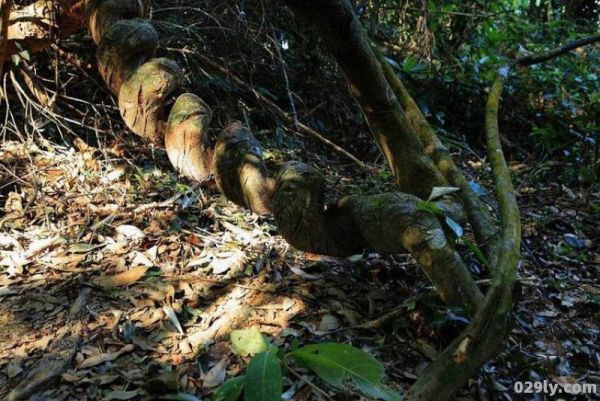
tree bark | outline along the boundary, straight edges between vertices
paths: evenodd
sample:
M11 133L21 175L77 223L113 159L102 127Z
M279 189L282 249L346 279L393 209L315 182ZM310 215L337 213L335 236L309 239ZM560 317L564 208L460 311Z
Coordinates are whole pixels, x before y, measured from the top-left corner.
M375 139L386 159L402 191L426 198L434 186L446 186L447 182L426 153L423 145L408 124L405 112L385 77L381 66L372 51L367 34L354 13L349 0L322 0L317 2L305 0L285 0L295 13L317 28L327 49L334 57L347 79L353 96L361 107Z
M384 73L388 81L394 90L402 106L406 112L408 122L425 147L426 151L442 174L446 178L450 185L460 188L458 195L463 204L477 241L483 248L489 268L494 271L497 262L498 232L496 225L487 209L472 189L463 173L454 162L448 151L422 113L414 100L383 56L378 50L374 50L383 68Z

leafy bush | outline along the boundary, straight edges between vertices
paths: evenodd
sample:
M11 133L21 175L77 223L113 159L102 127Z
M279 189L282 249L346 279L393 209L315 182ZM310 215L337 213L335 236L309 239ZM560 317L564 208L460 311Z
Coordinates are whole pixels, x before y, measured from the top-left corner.
M570 2L560 2L549 8L527 0L477 2L429 0L424 8L412 2L402 2L400 7L392 7L390 1L382 0L362 15L366 26L378 25L377 29L369 29L377 43L386 51L388 60L409 85L424 113L441 132L469 139L471 143L482 144L484 105L488 89L498 68L510 60L532 53L541 53L569 41L596 33L598 28L598 6L583 13L569 7ZM503 133L508 140L508 149L514 158L543 160L551 157L567 167L561 169L561 180L566 183L573 181L593 186L599 171L600 93L600 47L589 46L542 64L518 70L512 74L503 99L500 125ZM423 41L424 35L433 39Z

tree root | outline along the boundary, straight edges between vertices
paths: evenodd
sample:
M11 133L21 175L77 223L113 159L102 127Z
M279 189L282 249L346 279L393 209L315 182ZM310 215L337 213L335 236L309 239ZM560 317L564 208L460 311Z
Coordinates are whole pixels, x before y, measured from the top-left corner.
M481 300L482 296L459 255L448 240L441 225L436 216L420 207L422 201L413 195L400 193L387 193L369 196L348 196L325 208L324 204L325 192L324 179L318 170L299 162L289 162L281 169L277 177L273 204L274 214L280 231L286 240L295 247L315 253L337 256L348 256L369 249L382 253L392 253L409 252L432 281L443 300L450 304L468 306L474 311Z

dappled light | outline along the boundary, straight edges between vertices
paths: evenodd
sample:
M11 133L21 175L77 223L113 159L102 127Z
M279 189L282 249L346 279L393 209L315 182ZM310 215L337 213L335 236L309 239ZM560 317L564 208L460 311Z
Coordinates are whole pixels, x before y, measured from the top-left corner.
M269 2L225 0L0 0L0 399L281 401L368 399L394 401L597 399L600 395L600 349L598 345L600 176L600 46L600 2L596 0L425 1L283 0Z

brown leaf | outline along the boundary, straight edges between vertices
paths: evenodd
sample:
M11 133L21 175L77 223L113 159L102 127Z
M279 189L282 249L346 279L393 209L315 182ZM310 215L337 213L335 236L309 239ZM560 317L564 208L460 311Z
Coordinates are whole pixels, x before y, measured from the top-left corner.
M128 344L118 351L114 352L105 353L92 356L84 360L79 367L79 369L84 369L88 368L107 362L112 361L116 359L124 353L133 351L134 347L134 344Z
M113 288L117 287L130 285L136 282L142 278L148 269L148 266L138 266L127 271L114 275L106 275L98 277L93 280L93 283L98 286L105 288Z

